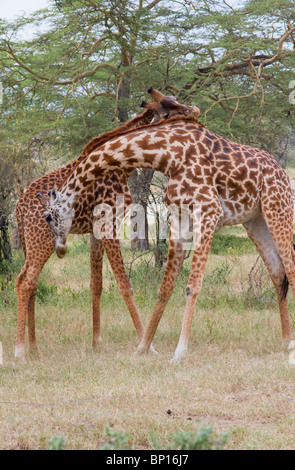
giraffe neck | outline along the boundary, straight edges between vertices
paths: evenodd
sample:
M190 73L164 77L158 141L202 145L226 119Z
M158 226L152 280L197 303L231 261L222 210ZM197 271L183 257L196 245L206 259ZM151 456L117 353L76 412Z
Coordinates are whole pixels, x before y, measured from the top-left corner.
M149 125L153 118L153 112L149 109L136 116L132 119L118 128L112 130L105 133L98 137L93 138L84 148L80 156L70 164L62 168L67 168L68 170L57 187L61 188L72 174L79 164L96 149L118 134L124 132L132 130L144 125Z
M67 202L71 207L81 194L98 179L106 173L119 169L129 172L136 168L150 168L161 172L169 176L169 172L174 160L178 158L177 153L177 146L191 146L192 142L183 143L184 135L203 126L195 119L177 116L169 119L160 121L155 124L144 126L134 130L128 130L122 133L114 139L109 140L94 151L86 158L82 160L62 186L60 195L62 204ZM185 153L182 152L180 159L185 157Z
M119 132L131 130L143 125L149 124L153 118L153 113L150 109L146 111L134 117L134 118L118 128L107 132L100 136L92 139L84 148L80 156L71 162L39 178L31 183L25 192L26 198L30 197L29 194L33 194L33 198L39 190L46 192L55 186L59 188L64 184L71 175L77 166L92 152L101 145L106 142Z

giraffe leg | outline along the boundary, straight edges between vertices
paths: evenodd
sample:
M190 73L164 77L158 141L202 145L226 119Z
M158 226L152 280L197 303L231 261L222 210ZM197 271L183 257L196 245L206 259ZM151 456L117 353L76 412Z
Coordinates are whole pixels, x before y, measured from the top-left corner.
M91 276L91 283L90 283L92 298L92 305L93 327L93 332L92 345L95 349L101 341L100 316L100 303L103 284L102 283L103 275L102 277L103 256L104 248L101 240L96 239L91 233L90 235L90 254Z
M167 262L163 279L159 291L158 299L144 336L137 349L137 353L147 353L150 347L153 338L165 308L170 298L183 263L186 252L183 249L182 241L179 241L170 239Z
M21 271L16 280L15 285L17 293L18 306L16 339L15 352L15 358L21 360L25 360L25 335L26 321L28 317L29 341L29 345L30 351L36 354L37 350L35 331L35 298L37 290L38 280L41 270L51 255L54 248L53 238L49 229L44 225L44 231L40 228L39 236L38 240L27 237L25 249L26 255L25 263ZM30 233L31 229L29 225L26 228L27 233Z
M28 306L28 323L29 345L29 352L36 357L38 357L38 350L36 341L35 326L35 303L37 291L37 285L36 285L33 292L30 297L29 299Z
M103 239L103 245L105 249L112 269L117 283L118 283L119 289L124 299L129 311L136 330L140 340L143 336L144 332L144 327L135 304L132 293L132 289L128 278L126 274L121 252L120 245L120 241L117 239Z
M15 350L15 359L25 360L25 333L26 323L28 304L28 299L25 292L22 288L23 280L26 276L27 268L26 263L22 269L16 280L15 285L17 293L18 302L17 325L16 341Z
M285 173L280 173L280 181L268 187L266 184L264 184L261 198L261 206L263 217L265 221L273 239L284 267L287 279L293 291L293 296L295 296L295 259L293 241L293 224L294 206L293 197L289 181ZM286 340L291 334L291 328L288 330L288 325L286 326Z
M186 289L186 304L182 323L182 327L177 347L174 354L172 361L176 361L185 356L187 350L190 331L192 323L193 315L198 295L201 289L205 268L209 253L214 233L215 225L209 224L208 225L204 219L202 230L202 241L200 246L194 250L192 261L192 265Z
M273 204L272 199L262 197L262 206L263 216L276 247L280 258L285 270L286 276L293 292L293 296L295 297L295 270L294 257L293 234L293 201L291 192L290 191L289 201L284 194L280 192L280 188L273 188L273 193L277 190L277 204ZM287 318L287 311L285 308L285 314L283 311L282 326L283 338L287 340L292 336L291 331L291 327Z
M249 236L255 244L259 253L264 261L276 290L279 306L282 329L283 340L289 343L292 338L292 333L289 310L288 311L287 293L285 288L286 284L285 279L286 274L284 266L280 257L276 246L270 232L261 213L260 215L243 225L245 227Z
M45 263L41 265L34 265L27 261L26 260L25 264L16 280L15 287L16 287L18 302L17 327L16 337L15 356L16 359L25 360L25 334L26 320L28 317L29 327L29 337L30 351L35 352L35 354L37 349L35 333L34 306L38 280L39 275Z

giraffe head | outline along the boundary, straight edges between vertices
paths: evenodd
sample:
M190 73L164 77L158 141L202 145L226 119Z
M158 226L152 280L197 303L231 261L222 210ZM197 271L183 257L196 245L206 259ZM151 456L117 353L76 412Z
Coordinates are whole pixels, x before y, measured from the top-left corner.
M40 192L36 194L44 208L44 215L45 219L49 225L54 238L55 250L59 258L63 258L65 255L67 250L66 241L70 231L75 212L71 198L66 201L62 200L57 188L54 188L48 192L48 197L45 196Z
M153 117L152 123L158 122L159 120L164 118L167 119L175 115L183 115L189 117L195 117L199 116L200 112L199 108L195 106L191 105L183 105L178 102L175 97L171 96L166 96L156 90L151 86L148 91L155 100L151 102L142 101L141 107L152 110L154 114L154 119Z

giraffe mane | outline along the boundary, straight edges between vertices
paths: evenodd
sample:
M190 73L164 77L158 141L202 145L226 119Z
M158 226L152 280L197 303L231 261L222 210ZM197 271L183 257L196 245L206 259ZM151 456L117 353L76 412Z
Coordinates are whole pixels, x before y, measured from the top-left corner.
M61 182L58 186L59 190L75 170L77 166L97 148L105 143L112 138L117 135L118 130L125 131L123 130L128 130L129 126L135 123L145 117L146 118L150 117L152 119L154 113L150 110L146 110L142 113L138 114L132 119L122 125L118 128L108 131L101 135L90 140L84 147L81 154L77 159L72 162L72 169Z
M143 113L137 116L130 121L116 129L107 132L98 137L92 139L84 148L80 156L77 160L71 171L58 186L57 190L60 190L74 172L78 165L93 152L110 140L121 136L126 135L135 131L158 126L164 123L167 124L177 120L186 121L191 121L199 124L200 126L205 127L204 124L195 117L190 116L176 115L169 118L164 118L154 123L144 124L139 126L135 128L130 128L130 123L151 112L152 111L148 109Z

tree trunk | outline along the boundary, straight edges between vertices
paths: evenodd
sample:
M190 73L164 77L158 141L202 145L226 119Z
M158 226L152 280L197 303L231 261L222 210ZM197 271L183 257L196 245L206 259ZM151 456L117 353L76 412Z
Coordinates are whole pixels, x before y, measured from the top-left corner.
M127 100L129 99L130 95L130 85L129 78L127 77L121 79L118 88L118 118L121 123L128 121L128 104Z
M166 263L167 259L166 254L166 241L168 240L161 238L160 227L160 217L158 212L156 212L156 242L154 254L155 260L155 267L163 267Z
M129 179L129 186L132 197L135 204L140 204L143 210L144 222L144 238L138 238L138 227L137 223L134 223L134 220L139 213L135 211L131 216L131 249L135 251L136 250L142 251L149 250L148 227L147 209L148 207L148 198L151 184L154 172L154 170L148 169L144 169L139 172L138 170L134 170Z
M8 217L5 215L0 213L0 265L2 261L3 261L11 263L12 259L12 254L11 247L8 230Z

